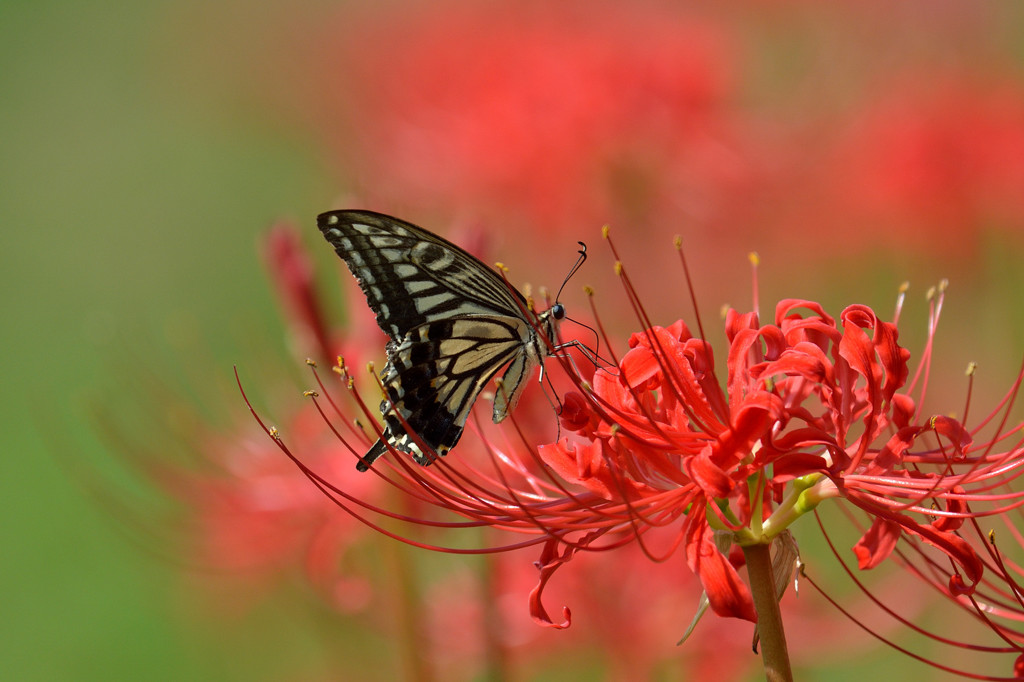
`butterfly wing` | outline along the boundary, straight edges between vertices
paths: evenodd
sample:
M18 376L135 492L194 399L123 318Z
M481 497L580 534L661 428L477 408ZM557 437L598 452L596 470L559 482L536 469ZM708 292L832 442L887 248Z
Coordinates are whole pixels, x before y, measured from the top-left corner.
M494 404L494 422L503 420L525 386L524 379L546 352L546 347L525 315L526 301L485 264L449 241L404 221L368 211L335 211L319 215L318 226L356 277L381 328L393 339L387 346L388 362L381 376L386 395L380 406L386 424L382 436L356 466L362 471L390 448L409 454L420 464L429 464L434 457L446 454L459 440L471 408L485 384L505 365L510 363ZM537 319L550 334L554 333L548 312Z
M400 342L388 344L388 365L381 376L386 395L380 406L386 427L382 436L357 466L363 471L390 446L413 457L418 464L429 464L435 457L445 455L460 439L469 413L479 394L495 374L511 360L514 366L525 354L522 349L535 330L519 317L475 316L431 322L414 329Z
M381 329L398 342L412 329L432 321L471 315L519 316L526 305L525 299L511 288L489 267L466 251L442 238L405 221L368 211L332 211L318 216L318 227L350 269L363 291Z

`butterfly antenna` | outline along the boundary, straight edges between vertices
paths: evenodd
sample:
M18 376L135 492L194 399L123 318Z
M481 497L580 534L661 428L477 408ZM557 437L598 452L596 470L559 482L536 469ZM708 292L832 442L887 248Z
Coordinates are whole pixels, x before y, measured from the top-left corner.
M557 303L560 299L561 294L568 282L583 265L587 258L587 247L585 243L581 241L577 242L582 248L578 251L579 255L578 259L565 278L556 295L555 300Z

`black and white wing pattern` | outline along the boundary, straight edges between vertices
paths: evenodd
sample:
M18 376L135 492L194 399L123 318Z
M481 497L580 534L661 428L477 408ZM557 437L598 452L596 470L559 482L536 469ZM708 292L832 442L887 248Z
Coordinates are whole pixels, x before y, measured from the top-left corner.
M317 226L354 274L382 330L391 338L386 348L387 362L381 376L386 395L380 407L384 420L383 434L356 466L364 471L389 448L411 455L416 462L425 466L457 444L472 406L481 391L502 367L509 364L494 401L493 422L500 423L515 405L529 375L548 353L548 345L537 329L554 342L556 325L565 312L559 303L537 316L530 312L524 297L505 283L490 267L449 241L405 221L374 212L341 210L320 214Z

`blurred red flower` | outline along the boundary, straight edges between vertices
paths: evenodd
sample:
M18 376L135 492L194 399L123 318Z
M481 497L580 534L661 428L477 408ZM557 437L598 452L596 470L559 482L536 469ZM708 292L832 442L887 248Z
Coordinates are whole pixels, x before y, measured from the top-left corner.
M535 231L570 230L621 220L640 226L665 209L706 217L730 204L749 171L732 149L738 136L726 112L734 81L729 38L719 27L659 4L564 3L539 6L431 4L400 12L378 12L366 17L347 13L343 22L331 27L327 55L318 55L328 69L315 113L343 168L353 170L359 193L373 202L397 198L423 206L457 206L486 215L502 215L504 226L524 226Z
M293 575L297 567L329 606L344 612L360 611L369 604L373 586L368 577L345 569L347 553L368 537L364 528L350 517L342 516L271 443L238 433L223 433L195 446L195 451L207 459L206 466L188 470L164 467L156 478L168 493L187 504L194 550L189 553L192 561L232 576L231 589L217 588L214 593L252 598L270 590L277 580ZM337 441L314 410L305 409L295 415L287 426L288 433L301 445L310 465L337 480L350 480L348 485L366 499L374 498L375 481L355 476L336 456Z
M873 237L852 241L850 245L874 248L878 240L899 248L922 247L963 258L978 244L977 233L985 230L1020 231L1024 228L1024 94L1024 85L1010 80L996 81L987 76L929 75L926 79L914 73L903 76L854 113L845 133L838 142L834 158L828 161L835 213Z

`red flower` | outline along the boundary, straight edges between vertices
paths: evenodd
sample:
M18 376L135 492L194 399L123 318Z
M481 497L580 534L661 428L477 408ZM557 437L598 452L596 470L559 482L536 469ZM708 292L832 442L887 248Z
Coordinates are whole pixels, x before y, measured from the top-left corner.
M1024 217L1024 193L1019 191L1024 181L1024 87L1011 80L995 81L981 74L939 76L913 73L888 86L868 107L856 112L829 165L845 171L830 174L834 199L829 204L829 214L847 216L858 230L874 230L882 241L903 238L915 248L948 249L961 260L979 241L970 236L982 229L1018 230ZM876 239L861 239L853 243L876 244Z
M297 354L331 362L339 355L346 357L350 363L360 366L379 357L387 338L375 323L374 315L366 306L364 297L345 272L342 287L347 296L345 308L349 318L343 334L339 332L338 325L329 320L318 293L311 261L303 245L299 230L289 223L281 223L270 229L262 246L264 261L280 303L280 308L287 317L288 329Z
M843 311L839 324L812 301L786 300L779 303L774 324L760 326L756 314L727 314L728 374L724 391L715 376L712 350L680 321L668 329L655 327L634 335L616 373L600 370L588 395L597 418L578 429L581 438L541 447L542 456L561 476L621 505L620 523L647 516L648 510L663 509L667 496L689 511L681 529L690 566L701 578L718 615L750 616L748 591L711 539L711 522L734 533L740 543L774 536L800 514L826 497L843 497L869 513L875 522L855 548L861 568L871 568L887 557L903 534L912 534L941 549L959 566L970 585L981 577L982 564L974 548L956 534L959 520L984 513L965 509L962 499L1000 501L988 492L994 484L1006 484L1018 475L1007 463L1020 463L1023 453L1018 446L998 455L990 450L1005 434L975 446L971 435L955 418L918 415L913 396L905 390L910 353L899 345L896 324L882 321L866 306L852 306ZM1021 502L1013 495L989 514ZM579 407L574 405L574 421L581 424Z
M652 212L685 202L692 213L701 215L728 206L749 171L734 148L738 136L725 111L735 77L726 32L712 23L651 3L626 7L605 3L563 3L525 10L519 6L434 3L370 18L346 12L343 23L329 28L329 54L317 54L318 66L330 65L312 111L323 114L322 127L347 169L353 167L353 154L358 154L359 188L368 188L370 202L401 196L403 201L436 208L439 197L459 197L460 210L507 216L506 224L545 232L625 219L645 222ZM376 185L387 186L387 197L374 196Z
M331 607L347 612L366 608L371 595L371 584L365 575L339 570L352 548L366 536L363 528L352 519L338 513L295 467L265 440L237 434L222 434L193 446L207 461L201 470L175 470L165 466L156 478L164 488L185 503L194 525L192 561L234 575L233 588L246 587L253 592L266 590L271 581L294 573L297 567ZM306 455L308 464L337 480L348 480L347 485L368 500L375 496L376 482L353 474L337 456L338 444L317 413L307 409L296 415L285 428ZM218 594L229 592L220 587Z
M513 431L472 421L457 458L424 468L402 461L362 477L349 467L372 441L371 431L353 426L353 405L372 423L378 411L367 407L345 362L336 367L356 402L312 396L324 422L311 422L308 414L287 429L288 444L273 430L274 442L300 464L286 488L300 490L303 475L355 518L409 543L443 551L491 552L540 545L539 578L528 600L535 621L558 629L570 625L570 610L555 618L546 609L544 595L553 575L581 552L609 550L635 543L640 553L659 563L677 552L701 583L710 607L717 615L756 621L761 615L741 574L746 547L768 545L825 499L843 499L867 513L870 525L852 550L862 571L892 558L905 562L900 550L906 537L922 540L952 560L941 588L933 570L927 582L960 603L972 603L980 585L987 604L1005 569L986 581L984 560L960 532L965 523L1024 504L1024 497L1006 488L1024 468L1024 453L1019 442L1000 446L1021 428L1006 429L1004 417L985 439L953 417L920 413L943 290L933 297L928 342L912 375L909 351L900 345L896 322L883 321L866 305L850 305L836 320L814 301L781 300L771 323L762 324L756 312L725 315L725 378L719 381L713 349L681 320L666 328L651 325L630 337L628 351L612 366L580 375L574 363L562 363L574 385L564 398L559 421L570 435L554 443L535 445L550 422L543 400L525 397ZM235 559L246 556L234 543L249 526L258 530L241 547L266 550L254 563L270 566L298 548L309 546L311 576L318 585L347 584L330 568L349 546L352 528L333 525L329 508L308 507L305 497L266 511L260 490L284 491L282 471L240 471L222 488L199 480L183 487L211 521L211 545ZM288 246L288 233L278 233L272 253L287 300L300 302L299 328L325 329L300 251ZM512 533L502 545L471 550L448 548L445 535L398 536L391 521L414 522L436 529L484 526ZM384 482L409 497L401 511L390 511L374 503ZM266 543L259 533L294 523L315 535L285 534ZM457 512L465 521L436 520L430 507ZM623 270L618 270L642 321L646 318ZM779 595L793 566L790 558L774 588ZM343 419L327 428L326 406ZM351 354L363 352L367 344L352 344ZM328 332L307 335L329 340Z
M585 377L563 362L577 388L565 397L561 424L576 433L551 444L532 446L530 440L476 425L483 449L462 447L461 461L420 468L401 461L388 480L423 503L454 511L470 520L465 525L486 525L528 536L497 550L542 543L538 584L529 601L536 621L557 627L569 626L569 610L557 621L548 614L541 597L552 575L581 551L607 550L635 540L651 559L662 560L681 546L689 569L701 580L713 611L719 615L756 620L751 594L724 548L769 543L825 499L842 498L866 512L874 522L854 549L863 570L885 560L903 537L919 537L951 558L959 590L969 593L982 576L983 565L975 548L956 532L963 521L1024 503L1020 493L993 494L994 488L1012 482L1024 465L1024 450L1016 443L998 453L995 448L1016 430L1001 428L981 444L956 418L923 414L918 408L930 359L930 338L912 382L909 365L910 352L899 344L896 322L882 321L868 306L852 305L835 320L813 301L792 299L779 302L773 323L761 324L757 314L729 311L725 320L727 377L720 384L712 348L680 321L667 328L651 327L631 336L628 352L615 365ZM360 502L351 492L320 479L320 485L344 507L362 517L384 512ZM933 301L929 332L934 335L943 296L941 289ZM402 519L436 525L426 516Z
M263 254L265 263L279 297L281 310L289 317L290 328L297 344L307 354L311 352L324 359L332 358L332 345L320 301L314 285L314 273L312 265L302 246L298 231L290 224L280 223L270 230L263 245Z

